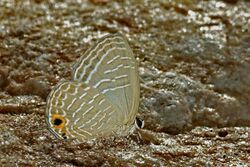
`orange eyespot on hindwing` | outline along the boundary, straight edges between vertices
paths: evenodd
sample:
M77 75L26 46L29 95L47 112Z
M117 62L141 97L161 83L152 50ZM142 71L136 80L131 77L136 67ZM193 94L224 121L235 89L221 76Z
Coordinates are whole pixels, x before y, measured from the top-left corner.
M65 118L62 116L57 114L53 114L55 115L52 115L52 123L54 126L54 128L59 129L60 129L64 128L65 124Z

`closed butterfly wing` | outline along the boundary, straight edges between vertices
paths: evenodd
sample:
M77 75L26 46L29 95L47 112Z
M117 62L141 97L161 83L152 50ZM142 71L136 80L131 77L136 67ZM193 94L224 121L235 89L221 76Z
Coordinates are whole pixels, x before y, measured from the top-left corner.
M65 139L70 138L74 138L81 141L92 139L99 137L104 137L112 134L119 129L126 129L122 123L124 117L118 109L103 95L96 89L82 82L70 81L66 81L68 82L63 82L54 87L47 99L47 106L46 111L47 123L51 132L58 138Z
M79 60L75 65L75 68L73 74L73 80L80 81L92 86L97 89L111 101L119 110L125 117L123 121L124 124L130 125L134 122L136 114L138 110L139 102L139 85L138 68L137 63L125 37L119 34L105 36L99 40L96 45L90 48Z

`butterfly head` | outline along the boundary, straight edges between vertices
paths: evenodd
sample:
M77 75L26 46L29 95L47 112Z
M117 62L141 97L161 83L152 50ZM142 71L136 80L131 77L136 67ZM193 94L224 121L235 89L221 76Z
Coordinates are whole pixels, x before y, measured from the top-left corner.
M135 121L135 125L137 129L142 129L144 126L144 120L142 118L136 117Z

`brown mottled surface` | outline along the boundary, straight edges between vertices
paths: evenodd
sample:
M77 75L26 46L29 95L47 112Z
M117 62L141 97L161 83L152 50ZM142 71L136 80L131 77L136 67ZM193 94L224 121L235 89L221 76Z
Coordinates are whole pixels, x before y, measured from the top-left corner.
M0 4L0 166L237 166L249 166L250 158L250 35L250 2L233 0L215 1L168 0L164 1L125 1L121 0L113 1L62 1L55 3L54 1L26 0L22 1L2 0ZM141 99L139 115L145 118L145 127L140 133L141 137L136 133L127 138L112 138L77 144L67 141L57 140L48 132L44 117L46 98L52 87L61 80L68 80L71 75L72 66L87 48L104 34L118 32L126 35L138 61L141 80Z

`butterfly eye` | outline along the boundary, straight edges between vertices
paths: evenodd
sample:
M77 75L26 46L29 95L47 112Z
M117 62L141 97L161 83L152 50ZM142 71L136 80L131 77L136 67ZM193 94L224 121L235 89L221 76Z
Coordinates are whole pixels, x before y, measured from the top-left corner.
M135 122L135 124L138 129L142 129L144 126L144 120L141 118L136 117Z

